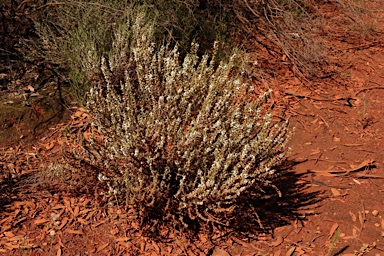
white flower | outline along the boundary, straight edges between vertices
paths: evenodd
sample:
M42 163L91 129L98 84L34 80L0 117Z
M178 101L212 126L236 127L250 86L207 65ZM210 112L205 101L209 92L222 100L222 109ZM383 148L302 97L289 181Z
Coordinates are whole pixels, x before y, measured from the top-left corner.
M56 221L59 217L59 215L55 213L51 213L51 217L53 221Z
M100 173L98 175L98 180L102 182L105 181L109 180L108 177L107 178L104 174Z

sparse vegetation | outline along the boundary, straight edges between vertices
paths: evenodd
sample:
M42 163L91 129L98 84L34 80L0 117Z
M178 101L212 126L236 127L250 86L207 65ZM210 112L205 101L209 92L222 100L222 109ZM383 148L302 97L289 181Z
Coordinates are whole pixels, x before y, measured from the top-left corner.
M181 2L167 1L133 1L129 3L106 0L97 2L52 2L40 7L43 11L36 21L36 26L43 43L36 49L63 70L69 71L67 75L80 102L87 105L92 116L94 126L103 137L103 143L90 142L85 140L81 152L76 152L75 157L84 161L98 171L99 179L107 184L106 196L120 203L135 204L140 208L141 220L150 219L174 220L186 226L193 220L229 225L236 206L236 200L251 187L263 191L263 186L270 185L274 173L273 169L284 157L284 147L287 137L287 124L276 126L271 125L271 114L266 110L267 92L256 99L251 99L254 95L241 67L246 61L242 61L228 48L233 47L238 34L259 30L267 39L272 37L301 74L313 74L312 64L320 62L321 54L297 20L309 19L312 5L308 2L284 1L253 2L243 1L217 1L207 2L187 0ZM217 37L227 41L222 47L211 47ZM253 23L259 24L260 28L254 28ZM234 26L236 20L240 25Z
M371 94L371 90L382 89L379 76L374 76L381 67L380 36L369 42L369 34L375 32L365 16L366 5L380 5L357 0L316 1L286 0L168 0L87 0L29 1L7 0L0 3L1 27L0 94L5 116L0 119L4 131L0 136L6 143L0 151L1 252L27 254L30 249L45 254L130 254L160 253L213 255L219 248L239 247L229 253L238 255L250 240L262 252L271 254L292 253L322 253L333 255L341 235L338 228L330 241L321 223L321 211L344 227L353 226L357 218L350 210L351 220L344 218L344 204L336 204L312 190L332 188L333 195L350 198L348 207L359 207L363 199L374 205L368 183L340 188L354 190L358 193L337 193L334 183L348 183L347 174L340 181L332 177L320 186L309 189L306 171L321 165L333 164L328 170L344 169L356 165L359 157L373 157L366 169L367 177L379 177L371 164L382 156L377 140L380 136L380 120L371 119L381 113L379 94ZM364 235L353 227L351 236L342 234L346 244L336 255L353 249L361 254L368 253L377 245L359 244ZM294 159L281 165L289 149L285 146L290 138L289 115L307 132L296 141ZM50 111L59 108L72 111L69 123L46 129L57 113L49 117ZM78 104L62 96L62 86L70 83ZM301 84L298 75L305 80L320 78L328 82ZM377 219L363 215L364 221L380 229ZM305 161L308 165L294 173L286 170ZM195 243L184 240L185 231L191 231ZM354 81L344 88L331 88L347 80ZM36 127L43 131L44 137L35 136ZM16 108L23 109L22 115L14 115ZM44 97L57 104L43 104ZM258 84L275 90L262 91ZM26 123L26 115L36 123ZM350 125L359 121L362 127ZM59 93L57 103L52 96ZM353 181L365 177L355 175ZM377 86L367 88L373 81ZM364 91L363 99L356 97ZM254 233L261 239L256 243Z

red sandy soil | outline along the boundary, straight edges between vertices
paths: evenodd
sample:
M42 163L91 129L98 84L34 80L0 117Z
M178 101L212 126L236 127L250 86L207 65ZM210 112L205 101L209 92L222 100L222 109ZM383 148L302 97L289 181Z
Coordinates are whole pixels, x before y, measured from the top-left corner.
M211 237L201 232L193 242L170 229L169 241L160 241L141 236L138 225L132 216L134 209L127 210L114 207L99 206L95 201L93 195L72 193L61 187L40 186L44 182L39 175L52 162L59 158L64 139L61 131L70 124L76 132L83 132L88 115L80 109L74 110L70 121L51 128L36 142L28 146L16 145L4 148L0 155L0 169L13 177L2 183L3 196L0 211L0 255L212 255L216 256L239 255L384 255L384 50L383 34L384 30L384 1L371 1L367 7L375 13L374 18L365 20L375 28L365 37L355 35L365 31L361 28L346 27L338 13L334 12L333 3L326 1L319 11L324 18L322 28L325 35L323 43L329 46L328 58L338 65L321 78L309 81L297 78L288 68L275 71L281 75L266 79L264 86L275 89L272 98L275 103L276 117L289 118L295 130L290 142L289 167L282 171L285 178L278 180L276 184L281 191L281 197L273 197L258 213L265 226L251 234L234 235L223 230Z

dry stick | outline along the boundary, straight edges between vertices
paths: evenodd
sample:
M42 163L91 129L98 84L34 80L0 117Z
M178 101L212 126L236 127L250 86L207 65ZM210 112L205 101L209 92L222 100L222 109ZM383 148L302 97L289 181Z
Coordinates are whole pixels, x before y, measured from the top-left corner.
M363 201L361 201L362 207L363 208L362 213L363 217L361 218L363 218L360 229L358 237L359 240L361 236L361 234L365 226L366 216L365 211L365 207Z
M329 185L322 182L318 180L316 180L312 177L315 175L311 174L310 176L311 180L312 183L318 185L327 187L331 188L346 189L351 188L351 186L339 186Z
M362 92L364 91L376 89L384 89L384 86L373 86L375 87L370 87L359 90L355 95L356 96Z
M283 92L287 95L290 95L299 98L303 98L311 100L318 101L332 102L338 100L345 100L347 101L353 99L352 97L344 96L346 97L340 96L342 97L328 98L321 98L314 96L310 96L298 94L295 92L285 91L287 92Z
M329 125L328 124L322 116L318 115L318 117L320 117L326 125L329 129Z
M324 149L317 158L315 162L315 166L316 165L325 151Z
M384 179L384 176L377 175L365 174L361 174L358 173L354 175L359 178L364 178L362 179L367 178L382 179Z
M308 158L307 161L317 161L315 162L320 161L335 163L340 163L345 164L348 162L344 161L337 161L324 159L316 158Z

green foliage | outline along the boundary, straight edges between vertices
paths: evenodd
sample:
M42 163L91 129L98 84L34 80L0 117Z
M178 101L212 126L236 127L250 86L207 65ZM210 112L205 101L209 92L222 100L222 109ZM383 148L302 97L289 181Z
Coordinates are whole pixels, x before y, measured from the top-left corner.
M108 56L97 57L97 51L87 52L81 66L88 68L84 70L92 86L88 96L87 107L92 117L95 136L100 133L103 139L84 141L81 149L74 149L74 155L97 171L99 180L106 185L105 197L112 201L135 206L143 223L147 220L153 221L152 225L166 221L186 227L193 221L230 225L235 214L237 201L250 190L262 193L264 187L273 186L272 179L275 175L275 168L284 159L288 122L272 125L272 116L266 104L270 91L256 96L253 88L243 76L238 64L242 56L238 53L232 54L227 62L216 63L216 46L213 55L197 56L198 44L192 43L189 53L182 58L177 46L173 47L169 44L158 46L154 43L155 34L154 23L148 22L148 15L139 9L137 16L118 27Z

